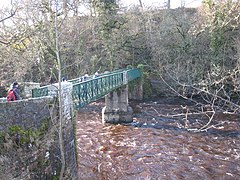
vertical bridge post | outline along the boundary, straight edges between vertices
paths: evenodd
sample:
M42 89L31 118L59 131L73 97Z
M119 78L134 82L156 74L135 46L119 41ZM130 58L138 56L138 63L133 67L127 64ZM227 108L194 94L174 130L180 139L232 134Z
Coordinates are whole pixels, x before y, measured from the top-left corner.
M75 147L76 146L74 130L74 124L72 104L72 90L73 86L72 83L66 82L62 82L61 85L62 93L61 91L62 103L62 107L63 117L63 138L64 152L67 170L70 174L72 180L78 179L77 178L77 163Z
M122 123L128 123L132 122L132 117L133 111L131 107L129 106L128 101L128 87L127 83L128 83L127 77L127 73L126 70L123 74L123 84L125 85L111 92L105 96L105 106L102 110L102 122L105 123L115 123L113 124Z

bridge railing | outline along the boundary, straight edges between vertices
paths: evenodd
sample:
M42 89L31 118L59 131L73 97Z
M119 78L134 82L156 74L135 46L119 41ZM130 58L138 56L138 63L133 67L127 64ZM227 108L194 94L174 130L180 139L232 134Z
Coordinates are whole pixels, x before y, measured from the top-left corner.
M102 97L110 92L115 89L123 85L123 74L121 73L112 73L114 74L103 75L94 79L89 80L75 84L73 86L73 100L75 107L76 108L80 108Z
M32 89L32 96L33 98L37 97L48 96L49 93L48 86L43 86L43 87Z
M138 69L123 69L104 74L100 75L100 76L95 78L95 79L84 81L86 82L81 82L73 85L73 100L75 107L76 108L80 108L102 97L112 91L126 84L131 81L140 77L142 72Z
M78 77L80 78L75 78L67 81L72 83L74 84L79 83L80 83L87 80L93 79L95 78L95 75L91 75L86 77L84 74L83 76ZM107 71L98 75L98 77L102 77L102 76L114 74L120 72L126 71L126 69L117 69L119 70L112 71L108 72L110 71ZM84 80L84 76L86 79L86 80Z
M128 83L129 82L138 78L141 76L141 71L138 69L120 69L122 70L118 70L111 72L102 74L97 77L94 77L94 79L92 75L88 80L81 82L78 78L71 80L67 82L72 82L73 86L73 88L72 97L75 108L80 108L102 97L112 91ZM32 97L38 97L52 95L56 95L57 93L57 88L52 85L48 85L50 86L46 86L35 89L32 90Z

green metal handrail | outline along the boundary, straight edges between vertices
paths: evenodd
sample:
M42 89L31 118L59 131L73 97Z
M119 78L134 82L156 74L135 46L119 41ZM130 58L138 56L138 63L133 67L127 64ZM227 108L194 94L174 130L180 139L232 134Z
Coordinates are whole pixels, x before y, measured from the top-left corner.
M99 78L101 76L114 74L121 72L120 73L124 71L126 71L126 69L119 69L117 70L111 71L109 72L107 71L103 73L98 75ZM85 76L80 76L79 78L75 78L70 80L67 81L70 82L74 84L82 82L82 78ZM91 75L87 77L87 81L88 80L95 78L95 76L93 75Z
M33 98L45 96L48 96L48 88L49 87L45 86L43 87L32 89L32 96Z
M104 75L93 79L78 83L73 85L73 101L75 108L80 108L102 97L115 89L116 89L123 85L123 74L121 73L114 73L116 74Z
M122 86L127 84L129 82L141 77L141 71L138 69L120 69L122 70L118 70L104 74L102 74L97 77L90 76L86 81L81 82L79 78L73 79L68 81L68 82L72 82L73 86L73 91L72 93L73 101L75 108L80 108L100 98L114 90ZM32 97L35 97L48 96L50 92L48 88L51 86L45 86L40 88L34 89L32 91Z

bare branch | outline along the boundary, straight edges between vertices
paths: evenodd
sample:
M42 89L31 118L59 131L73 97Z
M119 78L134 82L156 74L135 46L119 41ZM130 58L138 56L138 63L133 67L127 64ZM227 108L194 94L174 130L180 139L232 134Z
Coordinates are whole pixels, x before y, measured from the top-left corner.
M0 23L12 17L16 14L16 8L15 10L10 12L12 13L8 16L2 19L0 19Z

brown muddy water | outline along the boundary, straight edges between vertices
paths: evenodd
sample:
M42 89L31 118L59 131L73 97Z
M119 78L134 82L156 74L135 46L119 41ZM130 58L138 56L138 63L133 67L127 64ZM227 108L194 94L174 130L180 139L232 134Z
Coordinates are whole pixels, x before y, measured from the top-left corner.
M78 166L79 180L94 180L113 179L130 180L181 179L202 179L231 180L240 179L240 120L239 116L220 113L215 116L205 131L197 132L192 131L204 126L209 121L209 117L197 110L195 106L181 100L163 99L154 102L134 103L134 122L127 125L114 125L101 123L101 109L103 106L103 102L94 103L80 110L78 114L77 129Z

